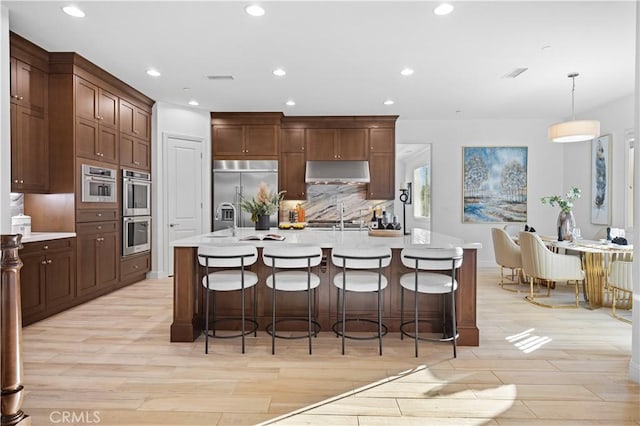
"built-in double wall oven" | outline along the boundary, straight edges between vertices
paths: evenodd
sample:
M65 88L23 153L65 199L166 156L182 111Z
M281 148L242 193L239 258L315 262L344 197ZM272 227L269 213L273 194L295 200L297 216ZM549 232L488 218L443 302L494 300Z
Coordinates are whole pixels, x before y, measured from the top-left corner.
M122 229L123 235L123 255L125 256L143 252L150 250L151 234L151 184L150 173L124 169L122 171L122 193L123 225Z

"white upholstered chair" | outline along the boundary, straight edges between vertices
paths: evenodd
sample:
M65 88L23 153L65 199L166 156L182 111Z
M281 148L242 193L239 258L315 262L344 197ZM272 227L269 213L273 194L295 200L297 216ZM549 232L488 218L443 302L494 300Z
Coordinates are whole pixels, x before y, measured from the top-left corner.
M624 309L631 309L633 292L632 269L632 261L615 260L611 263L608 278L608 285L612 292L612 316L624 322L631 323L629 319L617 315L616 310L617 306L618 306Z
M504 229L498 228L492 228L491 231L493 243L495 260L500 267L500 279L499 286L506 290L513 291L518 291L517 289L505 288L505 285L511 286L521 284L521 276L522 266L521 249L513 240L509 234ZM504 270L506 268L511 269L511 282L505 283Z
M554 253L547 248L541 239L537 234L529 232L521 232L519 235L519 243L521 248L523 272L530 277L530 294L525 297L528 301L541 306L557 308L577 308L579 305L579 286L580 282L584 283L584 273L582 269L580 259L576 256ZM551 283L559 281L575 282L575 302L570 304L556 305L545 304L535 299L542 297L550 297ZM547 294L541 296L534 293L533 289L535 281L541 281L547 285Z
M512 223L510 224L505 224L503 228L506 233L511 237L513 238L517 238L520 232L524 231L524 225L520 223Z

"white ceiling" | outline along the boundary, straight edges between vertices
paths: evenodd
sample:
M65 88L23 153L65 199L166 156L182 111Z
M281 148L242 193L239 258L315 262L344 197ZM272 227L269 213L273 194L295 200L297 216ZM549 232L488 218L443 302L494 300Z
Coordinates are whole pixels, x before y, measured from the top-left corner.
M489 119L518 118L563 119L571 115L571 81L566 74L577 71L575 105L577 114L633 93L635 64L635 1L531 1L452 1L456 8L451 15L440 17L431 13L437 2L425 1L285 2L261 1L267 13L258 19L243 12L248 2L196 1L90 2L75 1L88 15L83 19L71 18L60 11L67 2L1 1L9 10L10 29L49 51L75 51L157 101L186 105L191 98L198 100L205 111L284 111L286 115L341 115L396 114L402 119ZM501 77L519 66L530 68L514 80ZM234 75L234 81L209 81L207 75ZM159 70L163 76L154 79L144 73L150 66ZM414 76L402 77L400 71L405 65L416 70ZM275 77L271 70L281 66L289 73L284 77ZM298 105L289 108L283 103L292 98ZM382 105L388 97L396 102L391 106Z

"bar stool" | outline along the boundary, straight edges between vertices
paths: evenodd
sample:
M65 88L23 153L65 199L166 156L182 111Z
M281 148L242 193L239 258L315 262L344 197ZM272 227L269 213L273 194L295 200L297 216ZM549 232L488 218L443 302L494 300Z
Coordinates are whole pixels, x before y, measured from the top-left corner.
M199 263L205 267L206 271L202 283L206 290L205 327L205 353L208 354L209 322L209 293L213 292L213 332L210 337L225 338L242 337L242 353L245 353L245 336L252 333L256 336L258 325L256 318L257 306L255 287L258 281L257 275L245 268L257 262L257 250L254 246L243 244L218 246L204 245L198 247L198 255ZM220 291L237 291L241 290L241 317L227 317L216 320L216 293ZM242 329L240 334L216 336L216 322L241 319ZM253 319L246 319L245 314L245 290L249 288L253 288ZM224 268L224 270L214 272L210 272L210 268ZM253 324L250 330L246 330L246 321Z
M413 272L402 275L400 279L401 291L401 339L406 335L415 339L415 356L418 357L418 340L424 340L451 341L453 345L453 356L457 358L456 347L457 332L456 317L455 291L457 287L457 282L455 278L455 271L461 266L463 258L463 251L460 247L450 248L429 248L413 246L402 249L401 259L404 266L415 269ZM443 306L442 310L443 316L442 320L443 336L440 340L418 336L418 322L424 322L428 320L420 320L418 309L418 293L425 294L442 294ZM404 322L404 290L414 291L414 320ZM452 332L451 336L446 335L446 294L450 295L450 317ZM414 323L414 335L404 331L404 326ZM434 272L427 272L428 270L449 271L450 275Z
M266 326L266 332L272 336L272 354L275 354L275 338L296 339L308 337L309 354L312 354L312 336L316 336L320 329L320 325L315 317L316 309L315 305L316 295L316 289L320 283L319 275L311 272L311 268L320 264L322 257L322 249L317 246L291 245L280 245L278 246L268 246L263 249L263 262L267 267L271 267L272 273L266 279L266 286L272 289L272 323ZM298 318L286 318L276 319L276 291L295 292L307 291L307 308L308 314L306 319ZM306 321L308 325L308 333L301 336L285 336L276 334L276 323L286 321ZM299 269L297 270L283 270L284 269Z
M338 316L341 310L342 320L337 319L332 328L336 335L342 337L342 354L345 354L345 338L360 340L379 339L379 354L382 355L382 338L387 332L387 328L382 322L382 290L387 287L387 278L382 272L382 268L389 266L392 256L391 249L387 247L340 247L332 249L332 263L343 270L334 276L334 284L337 289L336 310ZM377 322L369 319L352 318L346 319L346 296L348 292L368 293L377 292L377 305L378 309ZM365 337L346 335L346 321L359 321L377 324L378 330L375 336ZM342 292L342 305L340 310L340 296ZM337 330L341 324L341 331ZM378 269L374 273L373 269Z

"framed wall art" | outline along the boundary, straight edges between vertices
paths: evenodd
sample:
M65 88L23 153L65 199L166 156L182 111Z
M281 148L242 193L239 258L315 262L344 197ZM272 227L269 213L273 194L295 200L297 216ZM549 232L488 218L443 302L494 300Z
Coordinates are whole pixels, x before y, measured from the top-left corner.
M594 224L610 225L611 219L611 135L604 135L591 140L591 222Z
M503 147L463 147L463 223L478 223L527 222L527 169L528 147L517 147L505 146Z

